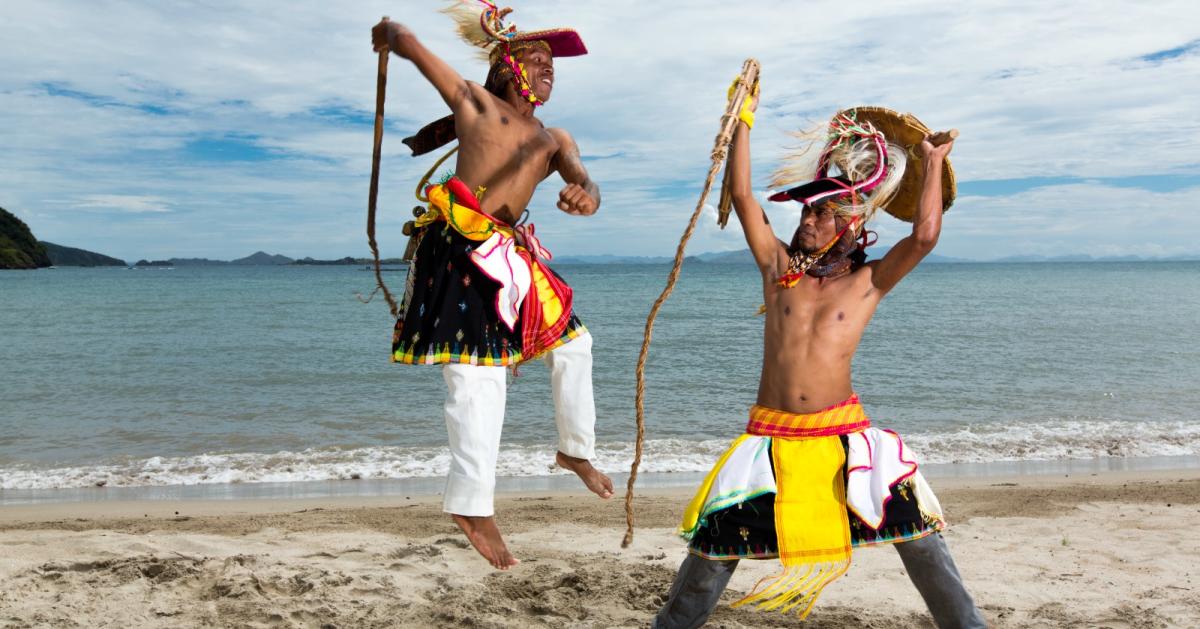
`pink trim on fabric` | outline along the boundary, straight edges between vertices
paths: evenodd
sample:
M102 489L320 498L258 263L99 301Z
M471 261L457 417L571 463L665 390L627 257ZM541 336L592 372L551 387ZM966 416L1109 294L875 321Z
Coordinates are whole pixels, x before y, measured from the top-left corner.
M512 240L500 233L501 242L493 247L490 251L485 254L479 254L477 249L471 252L472 260L482 273L494 281L502 287L506 286L504 281L491 273L478 262L477 258L488 259L494 253L502 249L505 245L505 239ZM518 304L516 317L511 325L506 321L504 316L500 316L501 322L511 331L516 331L515 326L520 318L520 307ZM504 312L501 305L503 301L503 291L498 290L495 299L495 306L497 314ZM509 272L510 285L516 285L516 280L511 265L505 259L505 267Z
M756 436L779 437L818 437L837 436L859 432L870 427L870 419L859 422L821 429L795 429L773 428L769 431L750 430L758 426L747 426L747 433Z
M880 511L880 521L878 526L872 527L848 500L847 507L870 529L877 531L886 525L886 508L892 498L891 488L913 476L917 472L918 464L914 461L905 461L904 456L904 444L898 433L889 429L878 429L882 432L889 433L895 437L899 445L898 458L902 464L911 465L911 470L889 483L888 487L889 493L882 499ZM863 440L867 443L870 453L869 460L873 462L873 453L870 449L870 440L863 436ZM864 469L873 469L873 465ZM914 493L914 501L917 498Z

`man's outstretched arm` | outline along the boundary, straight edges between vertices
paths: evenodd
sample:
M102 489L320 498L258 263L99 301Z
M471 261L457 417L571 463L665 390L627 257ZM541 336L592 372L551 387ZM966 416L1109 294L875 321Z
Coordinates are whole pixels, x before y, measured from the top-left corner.
M372 28L372 41L376 52L386 47L401 57L411 61L428 81L432 84L452 111L458 114L463 104L470 101L470 92L466 81L449 65L426 48L408 28L399 23L385 19Z
M873 286L882 293L887 293L927 255L931 252L937 243L941 231L943 210L942 183L943 161L953 146L955 132L941 132L927 137L921 144L921 153L924 166L924 179L911 234L898 242L874 267L872 277ZM931 139L939 144L935 146Z
M739 120L736 125L726 168L731 171L731 197L734 209L742 226L747 243L760 270L766 275L774 276L778 274L779 253L782 246L770 225L764 210L754 197L751 186L749 137L750 127L743 121ZM750 107L751 112L756 110L758 98L755 94Z
M564 129L553 128L548 130L558 143L559 147L551 163L551 170L557 170L567 185L560 191L560 197L557 206L566 213L576 215L592 215L597 211L600 203L600 192L598 186L591 179L582 162L577 144Z

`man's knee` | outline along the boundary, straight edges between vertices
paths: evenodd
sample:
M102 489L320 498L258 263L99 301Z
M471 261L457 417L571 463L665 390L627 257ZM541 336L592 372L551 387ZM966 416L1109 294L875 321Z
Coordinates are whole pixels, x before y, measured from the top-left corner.
M933 560L948 553L943 539L940 533L934 533L920 538L895 544L895 548L901 556L923 561Z

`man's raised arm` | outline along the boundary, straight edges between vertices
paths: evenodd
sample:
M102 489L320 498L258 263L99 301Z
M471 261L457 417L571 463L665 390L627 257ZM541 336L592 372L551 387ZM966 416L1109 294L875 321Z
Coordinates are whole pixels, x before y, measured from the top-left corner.
M936 133L925 138L921 145L921 153L924 166L924 176L921 195L913 222L912 234L899 241L873 268L872 282L875 288L883 293L888 292L924 258L936 245L941 232L943 210L942 187L943 161L952 148L956 131Z
M763 274L778 274L779 251L782 246L769 224L765 212L755 198L752 191L751 184L749 137L750 127L744 120L739 120L736 124L729 157L726 167L731 173L731 198L736 213L742 226L748 244L758 266ZM750 112L756 111L758 102L757 91L749 105Z
M470 92L466 81L451 66L428 50L407 27L399 23L385 19L372 28L372 42L376 52L386 47L401 57L412 61L425 78L432 84L453 112L457 113L463 104L469 100Z

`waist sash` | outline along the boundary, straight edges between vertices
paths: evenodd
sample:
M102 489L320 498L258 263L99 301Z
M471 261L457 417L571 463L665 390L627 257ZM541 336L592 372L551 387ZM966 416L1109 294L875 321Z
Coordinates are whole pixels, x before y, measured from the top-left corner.
M844 401L813 413L797 414L753 404L750 410L750 417L745 433L762 436L798 438L842 435L863 430L870 427L870 422L856 394Z
M416 227L424 227L436 221L443 221L466 238L480 243L469 255L480 271L499 284L495 304L498 318L512 331L521 324L523 361L535 358L549 349L557 342L567 326L572 310L573 295L570 287L553 273L541 260L553 258L536 237L533 224L513 227L483 212L476 197L462 180L452 177L445 182L428 186L424 192L430 201L429 210L416 220Z

